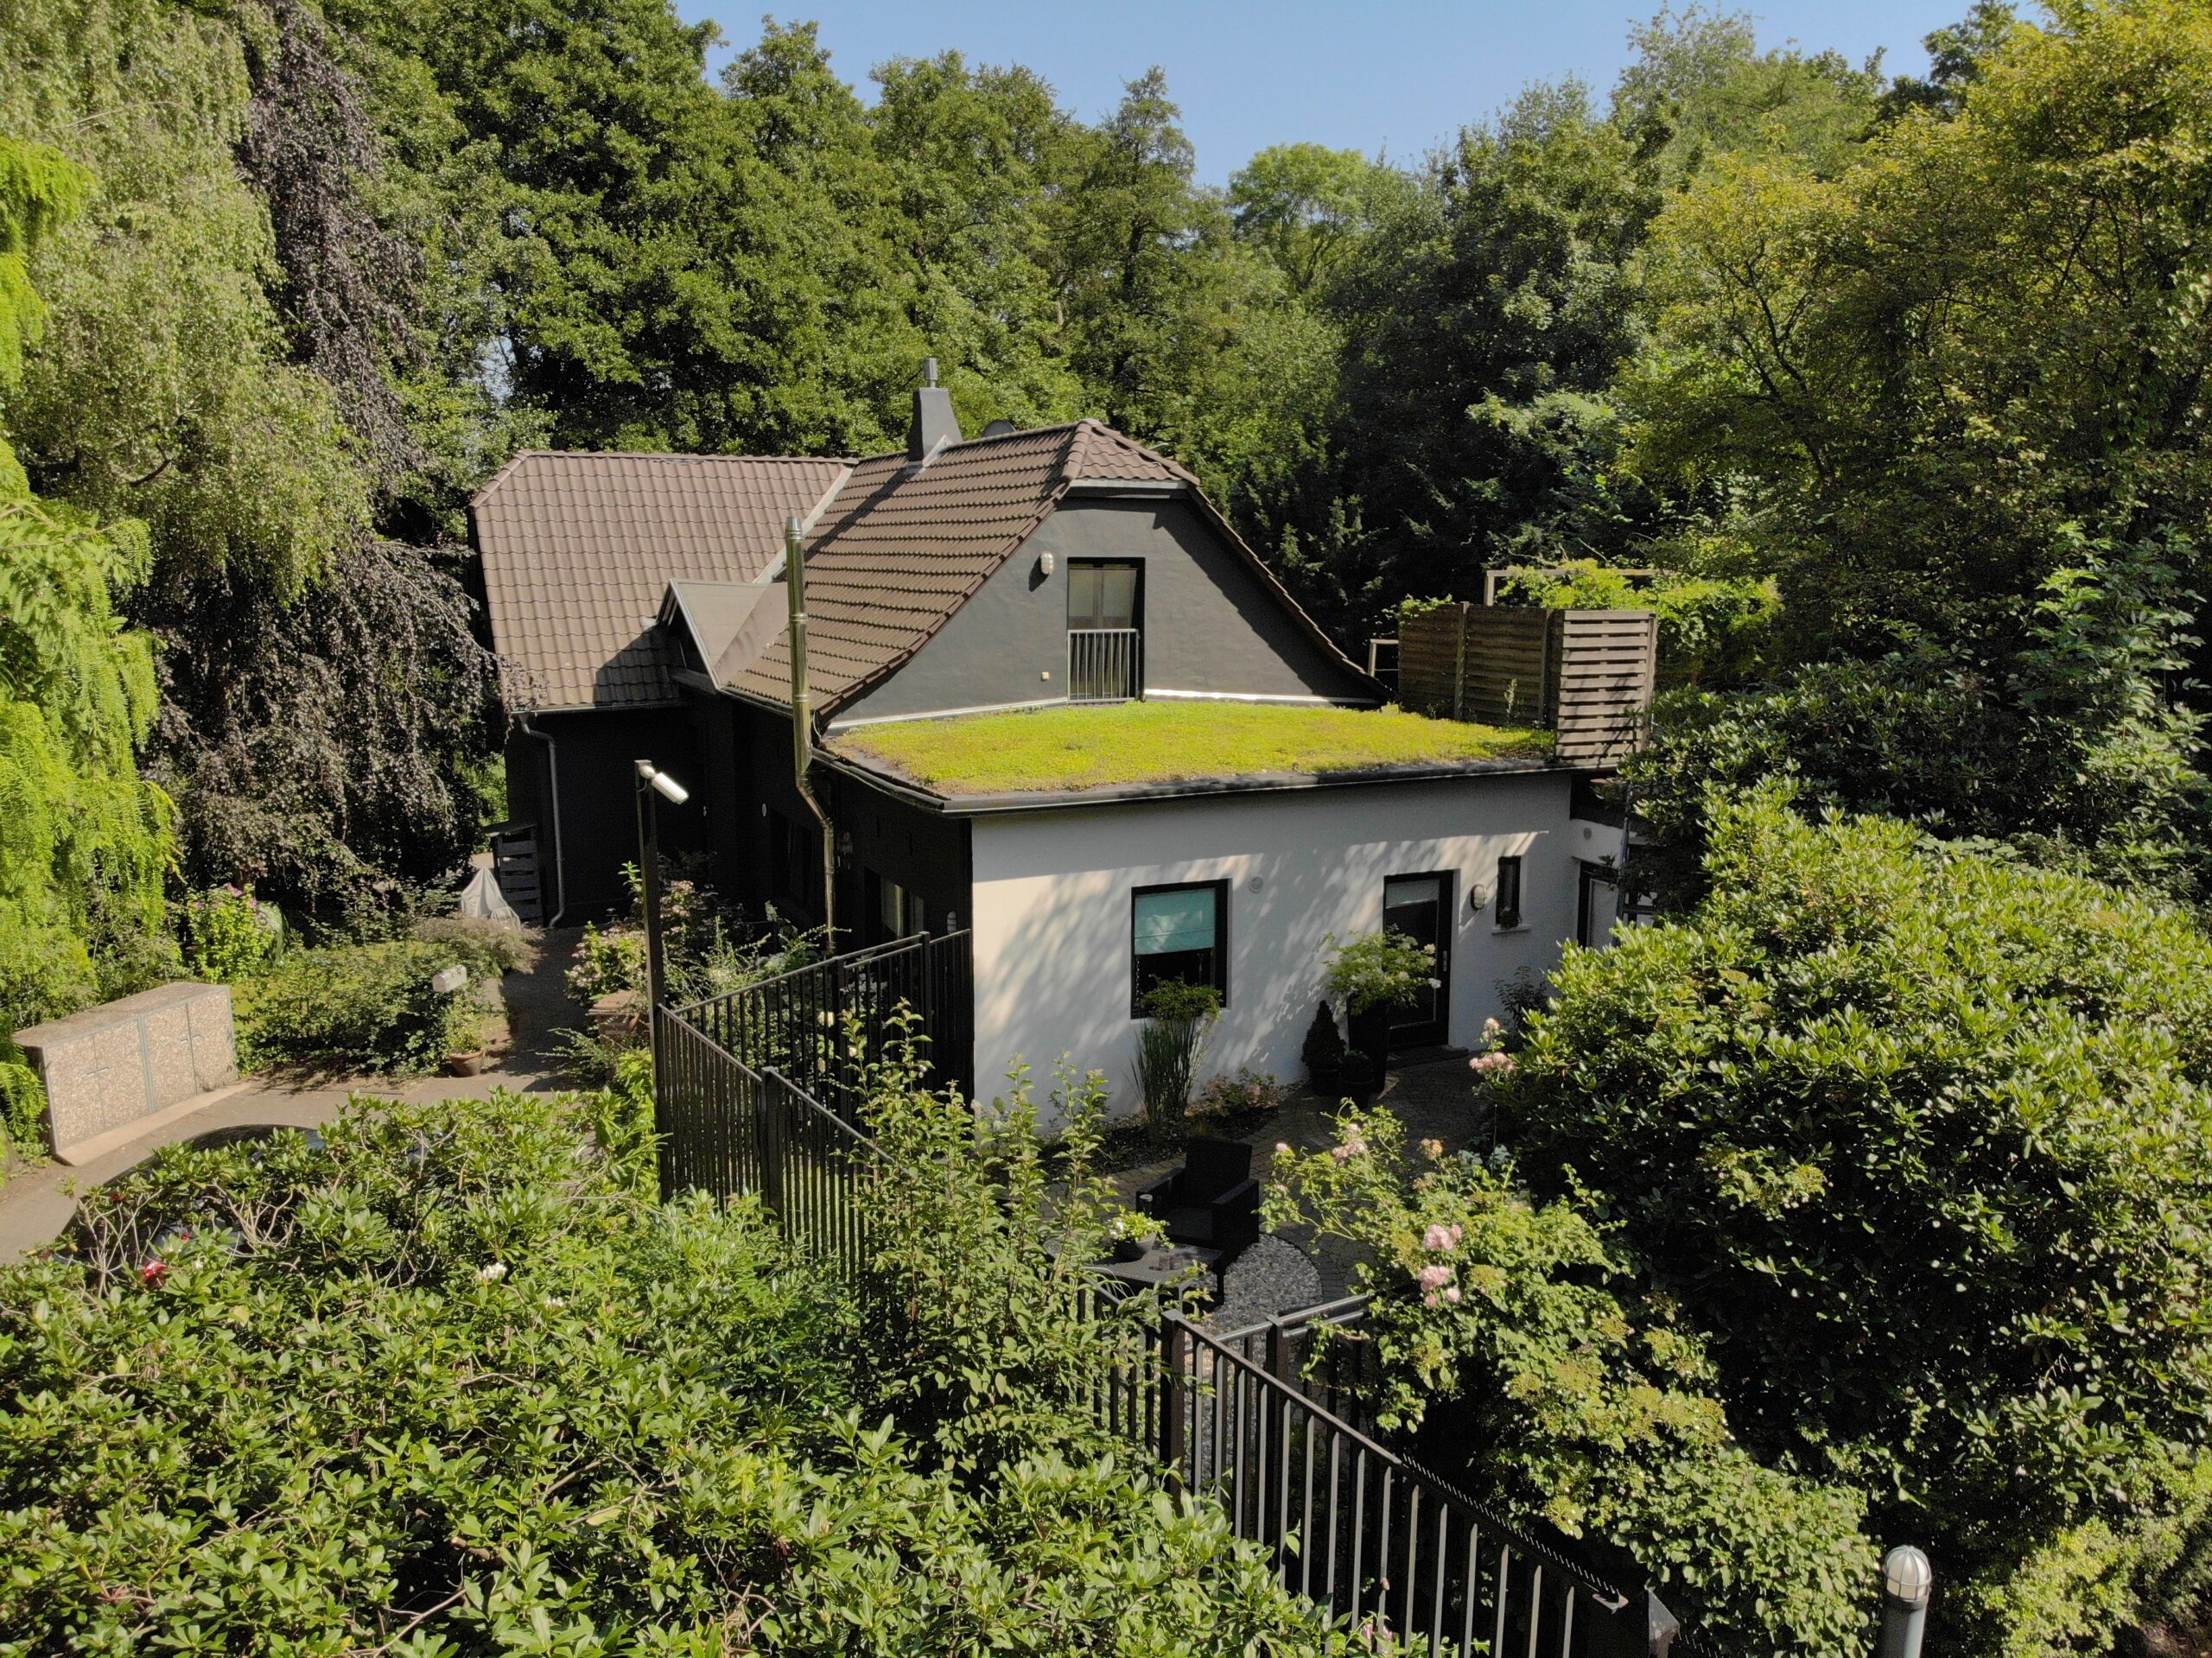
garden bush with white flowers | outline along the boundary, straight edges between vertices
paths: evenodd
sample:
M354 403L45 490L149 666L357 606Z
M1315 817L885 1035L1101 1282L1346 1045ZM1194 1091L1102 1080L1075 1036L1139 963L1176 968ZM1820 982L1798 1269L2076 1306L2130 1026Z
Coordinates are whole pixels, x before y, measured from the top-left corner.
M1701 1342L1665 1298L1645 1293L1592 1201L1581 1196L1537 1203L1519 1186L1510 1158L1446 1153L1433 1140L1409 1155L1397 1119L1377 1109L1342 1115L1334 1145L1317 1153L1277 1146L1266 1205L1269 1227L1300 1226L1353 1245L1367 1261L1358 1288L1382 1290L1365 1323L1335 1337L1375 1343L1382 1381L1374 1401L1384 1426L1410 1433L1416 1460L1503 1501L1515 1514L1624 1551L1675 1610L1721 1649L1749 1654L1859 1655L1866 1648L1878 1550L1863 1530L1864 1493L1761 1465L1736 1442L1725 1410L1708 1391L1713 1374Z
M930 1419L946 1379L899 1377L872 1365L936 1350L918 1324L946 1315L942 1293L924 1288L902 1312L903 1344L860 1339L868 1324L747 1205L657 1202L638 1105L610 1096L505 1096L425 1107L359 1102L315 1150L302 1136L213 1153L175 1153L96 1200L67 1247L0 1274L0 1654L615 1655L1052 1653L1346 1655L1350 1642L1280 1590L1262 1554L1234 1540L1220 1511L1173 1496L1126 1457L1061 1454L1066 1416L1040 1409L1015 1354L982 1354L959 1383L978 1401L1028 1394L952 1457L933 1421L886 1417L918 1393ZM993 1206L946 1194L944 1211L912 1217L988 1245ZM948 1177L988 1193L985 1170L961 1162ZM1004 1261L1034 1254L1035 1237L992 1246ZM887 1121L912 1102L879 1098Z

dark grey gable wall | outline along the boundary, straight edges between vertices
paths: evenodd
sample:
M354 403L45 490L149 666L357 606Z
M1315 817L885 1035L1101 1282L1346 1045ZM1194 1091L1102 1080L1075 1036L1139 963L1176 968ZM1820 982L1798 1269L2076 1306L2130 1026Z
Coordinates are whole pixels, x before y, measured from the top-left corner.
M1373 693L1313 642L1238 556L1190 505L1179 500L1076 499L1063 504L919 651L891 678L835 717L841 722L1065 699L1067 568L1073 559L1134 560L1142 565L1147 690L1365 701ZM1049 577L1039 568L1046 552L1053 557Z

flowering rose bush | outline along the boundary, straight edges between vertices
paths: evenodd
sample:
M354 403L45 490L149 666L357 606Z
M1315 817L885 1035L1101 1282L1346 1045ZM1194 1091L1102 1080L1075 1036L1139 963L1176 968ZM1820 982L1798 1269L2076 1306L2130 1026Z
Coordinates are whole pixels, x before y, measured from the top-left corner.
M1408 1290L1379 1297L1367 1324L1338 1338L1373 1340L1382 1363L1381 1420L1416 1436L1416 1458L1505 1497L1521 1513L1628 1550L1670 1601L1722 1646L1750 1652L1858 1654L1866 1643L1878 1552L1860 1529L1863 1495L1759 1465L1734 1440L1723 1408L1705 1391L1712 1373L1700 1340L1664 1301L1639 1296L1628 1265L1581 1198L1536 1203L1516 1185L1510 1157L1446 1156L1433 1140L1408 1159L1400 1123L1386 1110L1344 1113L1333 1147L1310 1154L1278 1144L1265 1206L1269 1228L1300 1225L1353 1245L1376 1265L1360 1267L1362 1288Z

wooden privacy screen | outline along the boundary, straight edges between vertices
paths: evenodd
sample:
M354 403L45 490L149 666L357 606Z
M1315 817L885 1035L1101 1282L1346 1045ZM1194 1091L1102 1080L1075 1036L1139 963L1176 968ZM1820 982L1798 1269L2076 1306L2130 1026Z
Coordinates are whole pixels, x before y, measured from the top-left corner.
M1656 617L1645 610L1548 610L1453 604L1406 619L1401 626L1399 690L1402 707L1432 715L1495 724L1548 727L1554 731L1557 758L1575 765L1605 764L1633 753L1643 741L1656 682Z

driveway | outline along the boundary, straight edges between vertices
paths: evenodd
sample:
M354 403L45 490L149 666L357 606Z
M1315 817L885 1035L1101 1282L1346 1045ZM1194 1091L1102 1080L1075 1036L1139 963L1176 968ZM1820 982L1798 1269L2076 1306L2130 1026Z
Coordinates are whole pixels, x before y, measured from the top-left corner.
M69 1167L44 1158L16 1161L0 1188L0 1261L12 1260L54 1241L75 1211L75 1194L113 1178L162 1147L219 1128L251 1123L314 1128L334 1119L355 1093L413 1102L487 1098L495 1089L548 1090L575 1086L562 1067L555 1032L582 1022L582 1013L568 996L562 981L581 931L566 930L545 935L531 969L506 975L500 987L514 1043L491 1069L474 1077L357 1077L307 1083L266 1077L249 1078L241 1088L214 1096L207 1106L80 1167Z

